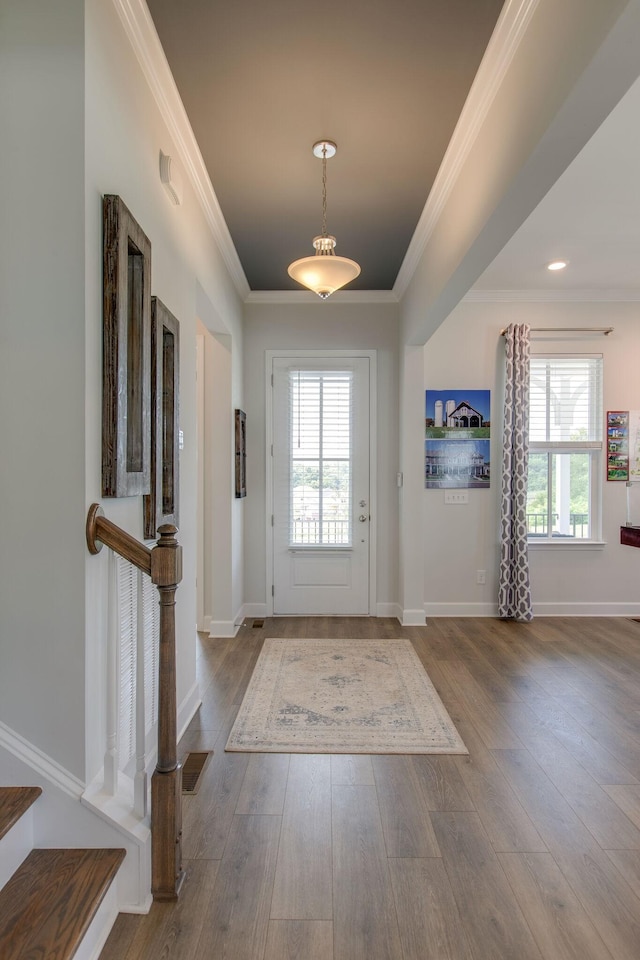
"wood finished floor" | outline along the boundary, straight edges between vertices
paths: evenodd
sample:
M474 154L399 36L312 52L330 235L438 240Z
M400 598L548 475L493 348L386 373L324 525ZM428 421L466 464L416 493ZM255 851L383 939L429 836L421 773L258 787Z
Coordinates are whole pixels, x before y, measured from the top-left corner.
M181 751L214 749L197 795L184 798L184 856L187 878L178 904L155 904L147 917L120 915L100 960L433 960L637 960L640 955L640 623L627 619L583 618L537 620L525 625L488 619L434 619L425 627L401 628L395 620L360 618L268 618L261 629L243 626L235 639L200 639L198 659L202 706L181 742ZM224 754L224 746L265 637L409 637L469 749L470 757Z

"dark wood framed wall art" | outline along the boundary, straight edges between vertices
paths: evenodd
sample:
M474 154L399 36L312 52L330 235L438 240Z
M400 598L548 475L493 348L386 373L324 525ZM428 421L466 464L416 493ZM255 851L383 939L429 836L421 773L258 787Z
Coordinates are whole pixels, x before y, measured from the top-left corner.
M152 411L151 428L151 454L150 493L144 497L144 536L149 539L156 538L159 525L170 523L179 526L179 322L158 297L151 297L151 407Z
M120 197L106 194L103 198L103 398L102 425L102 497L143 496L144 538L155 540L159 526L169 523L179 526L179 322L159 298L151 296L151 243Z
M103 406L102 429L102 497L125 497L149 493L151 456L151 243L118 195L104 195L103 200Z
M246 497L246 415L241 409L235 409L235 498L241 498Z

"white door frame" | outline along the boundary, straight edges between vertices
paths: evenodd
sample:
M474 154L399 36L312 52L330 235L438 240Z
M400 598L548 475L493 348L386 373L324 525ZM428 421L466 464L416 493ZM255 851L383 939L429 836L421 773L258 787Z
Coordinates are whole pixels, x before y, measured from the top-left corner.
M304 360L368 358L370 371L369 378L369 480L370 484L369 511L372 518L369 534L369 616L375 616L377 608L376 578L377 562L377 355L377 350L317 350L296 349L292 350L265 350L265 434L266 490L265 509L266 531L266 602L267 616L273 616L274 601L273 594L274 573L273 568L273 467L272 451L273 443L273 390L272 375L274 358L278 357Z

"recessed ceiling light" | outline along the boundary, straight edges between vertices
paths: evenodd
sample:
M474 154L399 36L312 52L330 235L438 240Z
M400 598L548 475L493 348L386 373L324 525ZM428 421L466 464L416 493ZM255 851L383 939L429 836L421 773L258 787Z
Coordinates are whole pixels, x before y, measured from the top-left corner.
M568 266L568 261L559 259L551 261L547 265L547 269L551 271L559 271L564 269Z

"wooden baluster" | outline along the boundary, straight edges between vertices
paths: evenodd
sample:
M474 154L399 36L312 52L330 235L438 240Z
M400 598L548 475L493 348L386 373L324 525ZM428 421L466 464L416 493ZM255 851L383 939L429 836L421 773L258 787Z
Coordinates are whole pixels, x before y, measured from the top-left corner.
M156 900L172 900L177 898L183 878L181 844L181 799L182 795L181 766L177 760L177 747L175 621L175 593L182 576L182 551L175 537L177 528L170 523L159 527L160 538L151 552L151 579L159 590L160 621L158 716L158 762L151 782L152 804L152 894Z

